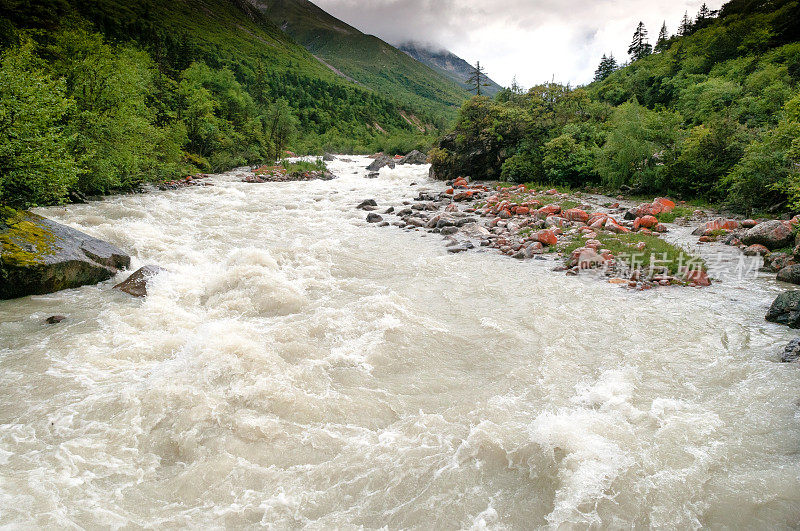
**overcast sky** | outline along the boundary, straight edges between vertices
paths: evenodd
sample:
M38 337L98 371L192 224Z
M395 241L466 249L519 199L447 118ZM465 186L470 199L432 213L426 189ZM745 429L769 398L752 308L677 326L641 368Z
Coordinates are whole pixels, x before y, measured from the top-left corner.
M666 21L670 34L675 32L685 11L693 18L703 1L699 0L486 0L480 2L464 0L312 0L323 9L366 33L376 35L395 45L408 40L415 40L443 47L472 63L479 60L487 69L488 74L501 85L509 86L514 75L522 86L528 87L555 77L556 81L580 84L590 81L602 55L611 52L619 59L627 60L627 49L636 26L640 20L645 23L654 44L662 22ZM723 0L711 0L706 2L710 9L719 9Z

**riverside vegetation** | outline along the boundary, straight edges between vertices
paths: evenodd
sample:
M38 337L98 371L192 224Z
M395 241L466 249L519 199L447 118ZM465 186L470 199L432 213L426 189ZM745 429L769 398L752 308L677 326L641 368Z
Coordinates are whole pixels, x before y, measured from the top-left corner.
M638 194L668 195L720 203L743 213L766 212L776 215L800 208L800 41L800 2L784 0L760 3L737 0L725 4L717 15L704 10L693 23L685 19L678 35L669 38L664 29L653 54L642 28L638 28L631 47L632 62L618 69L605 58L595 83L577 89L551 82L526 91L507 89L493 99L475 98L464 104L453 131L444 137L431 154L434 174L447 180L465 176L523 183L531 181L580 187L595 186Z
M185 0L167 4L147 0L129 5L107 0L93 0L72 5L53 0L34 3L2 0L0 22L0 204L17 207L53 204L90 195L133 189L145 182L169 180L199 171L216 172L246 164L277 159L288 148L301 152L404 152L429 145L449 111L434 112L399 103L389 89L379 93L337 76L253 7L243 2ZM427 125L421 134L419 124Z

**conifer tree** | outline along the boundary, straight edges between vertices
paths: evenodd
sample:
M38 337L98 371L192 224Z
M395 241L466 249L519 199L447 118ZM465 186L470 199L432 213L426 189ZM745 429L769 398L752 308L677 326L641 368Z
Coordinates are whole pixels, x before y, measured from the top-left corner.
M477 96L482 95L482 87L486 87L490 85L487 81L488 77L484 69L478 61L475 67L473 67L469 79L468 77L467 83L470 87L470 91L474 91Z
M666 50L668 46L668 42L669 38L666 23L665 21L662 25L654 50L656 53Z
M648 33L642 21L641 23L640 21L634 34L632 42L628 49L628 53L631 57L631 61L635 61L641 59L652 53L652 47L648 42L647 37Z
M693 32L706 27L711 23L715 13L710 10L704 2L699 11L694 23L693 28Z
M688 16L688 12L685 12L684 16L679 27L678 34L680 36L687 36L691 34L693 30L693 24Z
M613 73L617 68L616 61L612 53L609 57L604 54L598 67L595 73L594 81L601 81L605 79Z

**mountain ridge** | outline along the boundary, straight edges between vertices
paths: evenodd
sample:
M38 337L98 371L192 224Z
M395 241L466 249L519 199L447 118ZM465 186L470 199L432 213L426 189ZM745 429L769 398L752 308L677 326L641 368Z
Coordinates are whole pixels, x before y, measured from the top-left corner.
M387 94L404 104L416 109L439 115L443 122L448 122L453 118L463 102L469 95L462 87L449 77L412 57L377 37L364 33L320 8L308 0L247 0L254 6L331 70L379 93Z
M438 50L431 46L413 41L408 41L397 46L397 48L418 61L441 73L469 91L468 80L472 73L472 66L465 60L446 49ZM489 86L481 88L485 94L492 98L504 88L488 77Z

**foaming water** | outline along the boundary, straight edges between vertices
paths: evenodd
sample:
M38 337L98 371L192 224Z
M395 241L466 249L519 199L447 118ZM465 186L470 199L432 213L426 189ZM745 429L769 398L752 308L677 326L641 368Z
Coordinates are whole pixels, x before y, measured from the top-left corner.
M551 263L513 261L488 251L449 255L437 236L369 225L355 205L372 197L383 207L401 204L429 184L424 167L385 168L377 180L364 179L367 158L331 164L339 180L246 185L237 171L211 178L215 186L110 198L93 204L41 209L41 213L121 246L133 255L133 268L153 262L169 270L154 279L146 299L134 299L109 288L128 273L103 284L0 304L0 525L64 527L378 527L459 528L602 527L794 527L800 519L800 373L795 365L779 364L777 353L794 333L762 319L780 286L770 280L720 282L708 289L666 289L636 294L595 280L550 273ZM43 326L42 320L55 313L69 316L61 325Z

